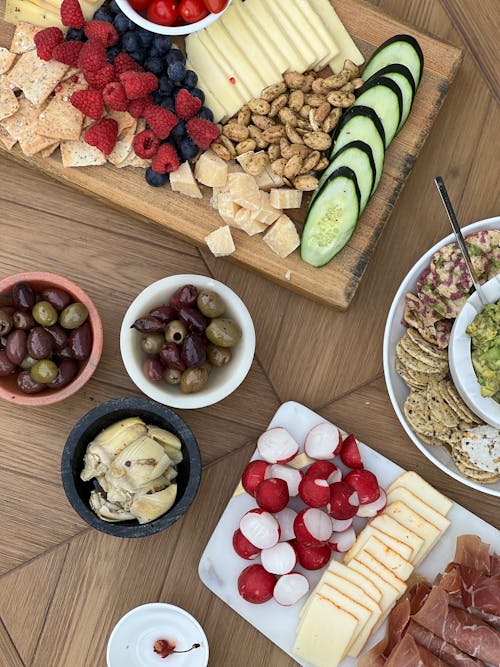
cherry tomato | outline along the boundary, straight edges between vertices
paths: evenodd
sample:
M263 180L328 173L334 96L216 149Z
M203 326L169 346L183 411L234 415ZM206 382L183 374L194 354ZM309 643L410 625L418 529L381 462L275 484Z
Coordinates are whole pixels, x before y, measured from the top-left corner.
M175 0L152 0L147 7L147 19L159 25L172 26L178 17L178 8Z
M209 13L205 6L203 0L181 0L179 7L179 15L183 18L186 23L194 23L199 21L206 17Z
M133 9L138 12L141 12L147 9L148 5L149 5L151 0L129 0L129 2Z
M214 13L218 13L222 11L228 5L228 0L203 0L205 6L208 11Z

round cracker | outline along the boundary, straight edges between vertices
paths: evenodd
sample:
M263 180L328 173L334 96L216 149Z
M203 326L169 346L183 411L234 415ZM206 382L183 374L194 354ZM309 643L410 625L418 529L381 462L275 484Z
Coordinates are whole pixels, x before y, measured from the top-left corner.
M445 376L448 370L448 366L447 362L437 362L431 365L422 359L414 355L404 347L408 344L408 340L401 339L397 345L396 352L398 357L404 364L408 368L417 372L432 375L443 377Z
M431 414L435 420L448 428L456 428L459 424L460 419L455 413L444 401L441 396L438 388L439 382L431 378L427 387L427 397Z
M396 361L396 371L404 381L411 389L420 390L424 389L427 385L425 383L418 381L411 377L401 360L397 358Z
M407 398L404 405L404 412L409 423L414 431L430 437L434 436L434 430L425 391L412 391Z
M452 381L448 381L446 386L446 390L450 398L453 403L460 411L463 415L465 421L470 421L474 423L480 424L482 423L479 417L474 414L465 403L460 396L454 385Z
M409 328L406 334L411 340L427 354L432 357L442 360L447 360L448 356L447 351L440 348L426 340L420 333L417 329L413 328Z

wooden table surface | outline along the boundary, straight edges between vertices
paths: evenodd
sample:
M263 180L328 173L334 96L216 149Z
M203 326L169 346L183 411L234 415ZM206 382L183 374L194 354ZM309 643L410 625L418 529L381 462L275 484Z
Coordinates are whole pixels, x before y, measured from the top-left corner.
M216 667L290 667L295 663L210 593L197 578L197 562L261 433L280 403L292 398L306 404L405 467L416 470L443 492L499 528L499 501L459 484L433 466L410 442L392 411L382 373L382 335L389 305L403 276L422 253L449 231L433 183L434 175L443 175L462 224L499 214L498 155L500 120L496 99L499 93L498 6L495 0L421 0L414 2L379 0L379 7L464 49L465 57L446 101L389 222L352 305L346 314L329 310L172 237L157 226L129 218L5 158L0 158L0 276L24 270L48 269L69 276L87 290L101 312L105 335L103 358L92 380L74 398L46 409L24 409L3 403L0 408L0 661L2 667L105 667L105 646L112 627L125 612L142 603L161 600L182 606L198 618L209 638L212 665ZM61 451L72 425L91 408L110 398L138 394L122 366L118 344L119 324L129 303L142 288L165 275L191 272L208 273L235 289L249 306L257 332L257 353L251 372L242 386L228 399L210 408L181 414L198 437L204 464L203 479L197 499L185 518L162 534L136 541L112 538L92 530L73 513L62 490L59 473Z

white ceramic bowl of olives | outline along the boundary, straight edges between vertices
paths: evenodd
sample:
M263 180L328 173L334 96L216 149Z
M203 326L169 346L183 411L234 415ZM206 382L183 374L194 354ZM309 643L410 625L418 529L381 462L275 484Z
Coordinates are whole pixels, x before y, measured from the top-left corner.
M255 350L255 331L249 311L237 294L224 284L209 277L195 274L182 274L167 277L148 286L132 302L123 319L120 335L120 346L123 363L131 379L140 390L152 399L175 408L188 409L205 407L224 399L241 384L251 367Z

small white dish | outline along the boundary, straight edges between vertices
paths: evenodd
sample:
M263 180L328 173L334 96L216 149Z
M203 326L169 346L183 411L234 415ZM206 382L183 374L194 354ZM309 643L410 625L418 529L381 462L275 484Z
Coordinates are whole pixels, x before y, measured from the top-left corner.
M130 305L123 319L120 335L120 347L123 363L131 379L142 392L157 402L179 409L192 409L206 407L224 399L242 383L251 367L255 350L255 331L252 319L248 310L243 302L235 292L222 283L209 277L195 274L178 274L156 281L143 290ZM189 283L200 289L213 290L222 298L226 306L226 316L235 320L242 331L242 338L232 349L232 359L225 367L212 369L206 387L198 393L183 394L178 386L169 385L165 382L153 382L147 378L143 370L144 354L140 346L140 334L130 327L135 320L148 314L154 307L167 303L170 296L180 287Z
M472 362L471 353L471 338L466 332L467 327L483 309L483 305L475 292L467 301L456 319L452 330L448 349L450 370L454 383L463 400L473 412L490 425L500 429L500 404L490 397L484 397L481 393L481 386L478 381ZM481 287L489 303L496 303L500 298L500 275L497 275Z
M160 657L153 649L155 642L160 639L166 639L175 644L177 650L188 649L196 643L199 647L187 653L173 653L168 656L168 667L204 667L208 666L209 652L208 641L202 628L196 619L184 610L176 606L164 603L150 603L135 608L122 617L113 629L108 642L106 658L108 667L160 667L165 665L167 658Z

